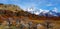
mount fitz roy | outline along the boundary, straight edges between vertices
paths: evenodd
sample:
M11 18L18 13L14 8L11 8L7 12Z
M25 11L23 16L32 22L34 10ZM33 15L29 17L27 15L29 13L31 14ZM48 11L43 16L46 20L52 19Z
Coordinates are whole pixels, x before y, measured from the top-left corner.
M41 16L53 17L51 16L59 17L60 15L59 11L58 13L57 11L57 8L54 8L54 10L45 10L39 9L29 8L24 11L29 11L27 12L34 14Z

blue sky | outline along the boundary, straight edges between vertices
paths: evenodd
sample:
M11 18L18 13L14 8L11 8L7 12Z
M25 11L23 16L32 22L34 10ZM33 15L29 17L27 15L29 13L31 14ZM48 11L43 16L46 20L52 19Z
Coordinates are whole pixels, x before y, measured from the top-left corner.
M52 10L56 8L58 11L59 13L60 11L60 0L0 0L0 3L7 4L14 4L18 5L22 8L24 9L32 7L39 9L48 10Z

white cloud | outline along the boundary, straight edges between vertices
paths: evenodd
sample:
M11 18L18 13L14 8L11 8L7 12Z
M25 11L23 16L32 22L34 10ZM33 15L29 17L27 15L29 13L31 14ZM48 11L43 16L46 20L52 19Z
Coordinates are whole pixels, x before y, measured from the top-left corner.
M53 11L57 12L59 10L55 7Z
M49 12L49 10L45 10L39 9L41 10L39 11L44 13Z
M45 10L39 9L41 13L42 12Z

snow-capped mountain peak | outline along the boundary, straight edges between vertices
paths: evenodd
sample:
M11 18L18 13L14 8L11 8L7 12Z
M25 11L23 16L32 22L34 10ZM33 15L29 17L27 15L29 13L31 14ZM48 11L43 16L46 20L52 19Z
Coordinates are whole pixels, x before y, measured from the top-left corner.
M40 15L46 16L50 15L53 16L58 16L57 11L59 9L55 8L53 9L55 10L49 10L37 9L33 8L29 8L25 11L27 11L33 14L39 15L42 16ZM47 14L48 15L46 15L46 14Z

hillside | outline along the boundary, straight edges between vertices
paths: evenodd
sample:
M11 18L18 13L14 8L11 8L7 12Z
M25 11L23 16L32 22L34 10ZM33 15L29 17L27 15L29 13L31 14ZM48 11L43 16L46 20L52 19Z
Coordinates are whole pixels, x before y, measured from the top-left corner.
M43 25L46 21L47 20L51 22L56 25L57 23L59 26L60 21L60 17L50 17L40 16L33 14L30 13L26 11L24 11L16 5L6 4L0 4L0 22L2 22L6 20L6 22L9 18L11 21L13 20L17 21L15 20L24 20L27 21L28 19L28 22L31 21L35 23L43 23ZM26 19L27 20L25 20L25 19Z

